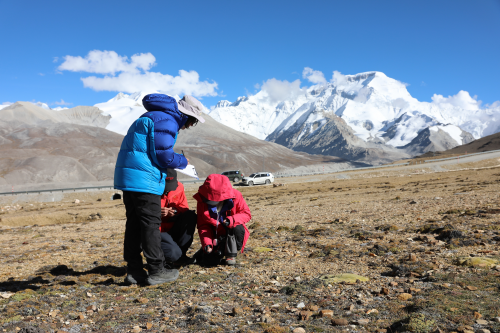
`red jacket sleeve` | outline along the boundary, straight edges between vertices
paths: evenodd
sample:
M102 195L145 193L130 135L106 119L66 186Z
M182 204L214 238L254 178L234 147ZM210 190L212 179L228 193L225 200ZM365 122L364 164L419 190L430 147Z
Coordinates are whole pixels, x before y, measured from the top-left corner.
M197 226L201 244L203 249L208 245L213 246L213 240L214 236L212 227L216 227L217 221L209 216L208 206L204 203L198 201L197 206Z
M189 210L188 201L187 203L187 198L186 198L183 184L179 182L178 185L176 192L179 191L178 197L175 201L174 205L179 213L185 212L185 211Z
M228 218L231 222L230 228L233 228L241 224L245 224L251 220L251 213L249 208L241 193L235 190L234 208L232 210L233 215Z

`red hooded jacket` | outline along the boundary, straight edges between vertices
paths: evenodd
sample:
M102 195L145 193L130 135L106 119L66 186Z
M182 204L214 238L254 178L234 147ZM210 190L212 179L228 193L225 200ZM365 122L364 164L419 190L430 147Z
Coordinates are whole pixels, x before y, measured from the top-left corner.
M187 211L189 208L187 200L185 195L183 183L178 182L178 186L176 190L168 192L168 195L162 195L161 200L161 207L174 208L177 210L177 214ZM160 232L168 232L172 228L174 223L168 223L169 217L162 217L162 222L160 228Z
M227 235L226 229L220 222L217 226L217 221L209 216L208 205L203 201L203 197L211 201L223 201L229 199L233 199L234 207L228 212L227 217L230 222L230 229L242 224L245 229L245 234L241 251L243 253L244 248L249 236L249 232L246 223L251 220L251 213L241 193L237 190L233 189L229 180L226 176L218 174L210 174L207 178L202 186L200 186L198 192L194 197L197 201L197 227L203 249L208 245L213 246L213 240L215 237L216 226L217 230L217 235Z

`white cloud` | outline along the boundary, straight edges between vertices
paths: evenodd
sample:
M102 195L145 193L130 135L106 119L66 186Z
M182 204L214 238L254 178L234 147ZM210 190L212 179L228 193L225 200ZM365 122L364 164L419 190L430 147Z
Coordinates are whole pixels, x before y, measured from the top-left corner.
M11 102L4 102L0 105L4 105L8 106L14 104Z
M89 52L84 58L79 56L65 56L64 61L57 69L62 71L85 72L105 75L102 77L90 76L81 79L85 87L98 91L115 91L131 93L140 91L155 90L165 92L172 95L178 95L187 94L199 97L204 96L216 96L217 82L200 81L199 74L195 71L191 71L179 70L179 75L175 76L149 71L155 64L156 58L150 53L135 54L129 58L126 56L121 56L113 51L105 51L95 50Z
M302 77L307 80L314 84L318 84L325 85L327 82L324 76L324 75L321 71L313 70L312 68L306 67L305 67L302 73Z
M479 110L482 102L477 100L477 96L471 97L467 91L460 90L456 95L445 97L442 95L434 94L431 98L433 103L440 106L454 106L459 107L466 110Z
M46 75L44 73L40 73L37 75L44 76Z
M65 102L62 98L61 101L57 101L52 104L59 105L70 105L73 103Z
M150 53L145 53L133 55L130 61L127 56L120 56L114 51L106 51L94 50L89 52L85 58L78 56L65 56L64 61L58 68L59 70L64 71L84 72L100 74L111 74L113 75L118 72L127 72L136 73L142 70L146 71L155 65L156 58Z
M274 103L291 99L305 92L300 88L301 81L298 79L292 82L285 80L281 81L274 78L270 79L262 83L262 90L266 92L270 101Z
M346 83L346 80L345 75L341 74L341 72L337 71L333 71L332 79L329 81L331 82L337 86L342 85Z
M53 59L53 63L55 63L59 61L59 57L54 57Z

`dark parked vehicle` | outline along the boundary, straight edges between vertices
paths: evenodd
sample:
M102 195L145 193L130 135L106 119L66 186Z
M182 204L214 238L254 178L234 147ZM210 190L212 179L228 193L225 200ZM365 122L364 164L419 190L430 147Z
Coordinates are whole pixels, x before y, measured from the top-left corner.
M228 171L222 172L222 176L223 175L227 176L230 180L236 182L240 182L243 178L244 176L242 172L238 170L234 170L236 171Z

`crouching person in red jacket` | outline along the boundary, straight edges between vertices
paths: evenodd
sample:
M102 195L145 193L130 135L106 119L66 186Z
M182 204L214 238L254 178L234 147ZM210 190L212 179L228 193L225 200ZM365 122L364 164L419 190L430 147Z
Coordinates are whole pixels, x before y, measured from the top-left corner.
M219 264L224 256L226 257L225 263L229 265L236 265L236 260L237 252L243 252L246 243L249 237L249 233L246 224L251 218L251 213L241 193L237 190L233 189L230 180L225 176L218 174L210 174L194 196L197 201L197 226L202 249L197 252L196 257L197 263L209 265L215 265Z
M194 263L195 260L186 256L187 251L191 245L193 240L193 236L197 221L197 217L195 212L189 209L184 190L183 184L177 181L177 172L172 169L167 169L167 173L165 189L164 193L161 198L161 214L162 222L160 227L161 235L161 247L163 251L165 259L165 266L169 266L169 268L173 268L173 264L180 265L188 265Z

